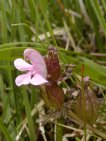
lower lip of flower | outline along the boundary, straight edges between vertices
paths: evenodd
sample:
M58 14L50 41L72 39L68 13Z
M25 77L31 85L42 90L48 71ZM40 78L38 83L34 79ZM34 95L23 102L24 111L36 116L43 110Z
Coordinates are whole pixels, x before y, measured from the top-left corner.
M32 71L31 73L31 77L33 77L36 73L36 71Z
M31 77L32 78L36 73L36 71L32 70L31 70L27 72Z

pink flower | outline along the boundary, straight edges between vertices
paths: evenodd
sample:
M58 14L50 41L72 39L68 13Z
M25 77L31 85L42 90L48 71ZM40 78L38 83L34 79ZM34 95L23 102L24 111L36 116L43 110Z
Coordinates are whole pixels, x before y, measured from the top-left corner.
M84 82L89 82L90 79L89 76L85 76L84 78Z
M24 52L24 59L26 60L21 59L21 58L16 59L14 62L14 66L19 70L23 72L25 72L25 74L20 75L17 77L16 78L15 82L17 86L25 85L30 84L36 85L40 85L45 83L49 81L46 80L47 76L47 70L45 62L43 58L39 52L33 49L29 49L31 48L27 49ZM25 60L30 61L31 64L27 63Z

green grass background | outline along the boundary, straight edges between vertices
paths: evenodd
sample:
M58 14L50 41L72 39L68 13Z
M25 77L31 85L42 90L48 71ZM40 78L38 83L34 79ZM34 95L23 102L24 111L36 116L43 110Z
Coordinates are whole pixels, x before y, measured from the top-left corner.
M15 82L15 78L20 72L16 71L13 65L13 62L16 58L23 57L23 53L24 49L29 47L33 48L37 50L43 54L47 54L47 50L48 46L52 45L58 48L61 62L67 64L67 63L76 64L77 66L75 70L75 74L80 74L80 70L82 63L85 65L85 75L89 75L94 84L105 90L106 86L106 67L103 65L99 65L105 62L106 63L106 13L106 0L97 1L99 0L0 0L0 114L1 112L0 121L0 140L5 141L15 141L17 135L23 126L19 124L21 124L25 117L28 119L28 126L20 138L20 141L25 141L29 140L31 141L35 141L36 137L36 133L35 129L36 125L36 114L32 117L30 114L31 110L33 110L35 104L38 104L39 100L39 89L32 86L20 87L16 87ZM102 56L98 57L91 53L94 52L98 53ZM66 44L69 40L70 45L68 49Z

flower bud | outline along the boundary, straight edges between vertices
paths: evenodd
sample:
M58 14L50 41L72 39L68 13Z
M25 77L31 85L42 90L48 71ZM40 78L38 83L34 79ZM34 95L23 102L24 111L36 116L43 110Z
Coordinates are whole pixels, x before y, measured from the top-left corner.
M84 119L87 123L92 125L96 120L98 116L99 105L98 104L97 98L95 94L92 89L87 85L89 84L85 84L84 89L84 93L85 99L84 97L85 103L85 107L82 106L84 105L83 102L82 91L81 89L77 98L77 102L75 110L76 113L79 117L81 119L84 121ZM82 110L85 109L84 111ZM86 113L83 113L84 112Z
M51 107L57 109L57 110L61 109L64 101L64 93L62 89L63 88L61 88L54 82L48 82L50 83L46 83L45 86L46 93L48 97L50 104Z
M46 65L47 67L48 75L51 80L55 82L57 82L60 76L60 70L59 59L57 53L57 49L52 47L49 47L48 52L48 57L45 58Z

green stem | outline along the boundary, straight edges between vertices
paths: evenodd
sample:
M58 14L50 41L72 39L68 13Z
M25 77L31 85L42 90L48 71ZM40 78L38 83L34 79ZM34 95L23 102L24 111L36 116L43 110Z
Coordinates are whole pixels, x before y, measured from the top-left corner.
M29 103L28 96L26 92L26 88L24 86L23 91L23 96L25 108L27 119L28 117L28 123L29 129L30 139L31 141L35 141L36 139L34 125L33 120L31 116L31 108Z
M59 126L58 127L56 123L56 141L62 141L63 133L63 127ZM63 118L62 117L58 119L57 118L57 122L61 123L62 125L63 123Z
M84 122L84 141L86 141L86 104L84 90L84 63L82 66L82 109Z

